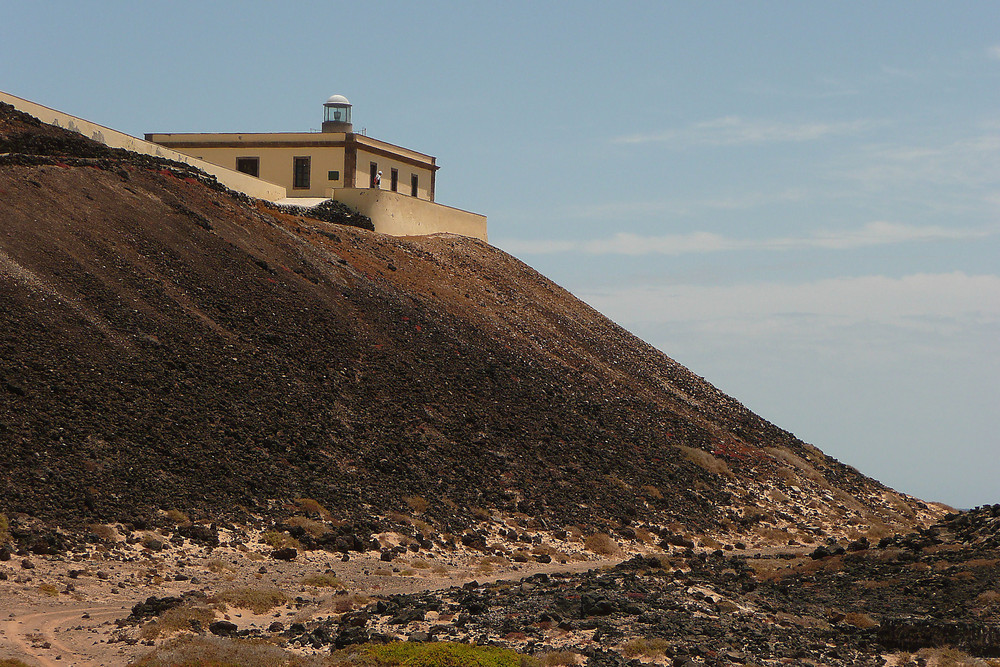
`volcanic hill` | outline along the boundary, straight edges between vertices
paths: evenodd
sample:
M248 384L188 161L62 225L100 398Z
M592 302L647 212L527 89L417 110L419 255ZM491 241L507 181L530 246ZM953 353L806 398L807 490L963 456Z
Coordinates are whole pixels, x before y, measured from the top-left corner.
M895 492L771 424L509 255L477 240L448 235L394 238L281 210L230 192L187 166L107 148L1 105L0 115L0 512L71 528L104 522L144 523L163 510L180 510L195 520L247 521L280 515L292 499L313 499L347 522L402 520L415 514L443 530L459 531L490 517L528 515L540 529L559 530L572 525L634 537L636 528L715 535L726 543L812 542L823 537L877 537L928 524L941 510Z

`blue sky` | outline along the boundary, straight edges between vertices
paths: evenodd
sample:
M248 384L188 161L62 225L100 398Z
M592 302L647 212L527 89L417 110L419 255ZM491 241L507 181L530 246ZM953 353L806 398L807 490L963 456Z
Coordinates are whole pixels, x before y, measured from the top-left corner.
M438 156L438 201L489 215L491 239L771 421L898 490L963 507L999 501L1000 373L1000 4L924 2L502 3L4 2L0 30L0 89L138 136L151 131L301 131L319 128L325 97L344 93L354 104L354 123L372 136Z

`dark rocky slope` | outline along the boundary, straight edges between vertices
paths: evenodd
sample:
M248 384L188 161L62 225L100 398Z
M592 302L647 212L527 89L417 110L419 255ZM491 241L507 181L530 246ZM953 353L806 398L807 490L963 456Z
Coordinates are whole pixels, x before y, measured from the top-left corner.
M181 509L197 520L222 517L242 521L278 512L290 498L312 497L347 520L420 510L424 518L454 530L490 513L525 513L553 529L576 523L604 529L647 523L721 535L732 541L809 541L829 534L876 537L929 520L937 510L886 488L772 425L518 261L484 243L459 237L394 238L282 212L231 194L189 168L113 150L2 107L0 117L0 353L0 512L23 513L64 525L117 521L142 522L158 510Z

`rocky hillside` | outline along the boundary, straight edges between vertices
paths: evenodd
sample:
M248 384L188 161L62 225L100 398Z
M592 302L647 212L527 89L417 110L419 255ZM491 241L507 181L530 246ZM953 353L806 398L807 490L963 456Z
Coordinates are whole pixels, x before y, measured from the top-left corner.
M110 149L2 106L0 112L0 511L72 527L94 522L142 522L163 510L181 510L195 519L245 522L281 513L290 499L313 498L343 520L424 521L451 531L493 518L520 514L553 531L576 525L628 535L643 527L713 535L726 542L810 542L825 536L876 538L930 521L939 510L896 493L762 419L679 364L625 331L513 257L479 241L453 236L394 238L280 211L226 191L185 166Z

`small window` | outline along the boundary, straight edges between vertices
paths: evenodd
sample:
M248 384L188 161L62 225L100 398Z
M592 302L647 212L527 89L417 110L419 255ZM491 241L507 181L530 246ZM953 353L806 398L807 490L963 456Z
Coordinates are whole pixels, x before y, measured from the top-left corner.
M370 188L376 188L380 185L377 181L378 177L378 166L376 162L370 162Z
M311 157L293 157L293 188L306 189L310 187Z
M259 177L259 157L241 157L236 159L236 170L254 177Z
M411 196L416 197L418 196L418 174L411 174Z
M328 172L328 180L332 181L336 181L340 180L340 174L338 170L332 170Z
M392 167L390 177L391 175L391 191L396 192L398 191L398 170Z

